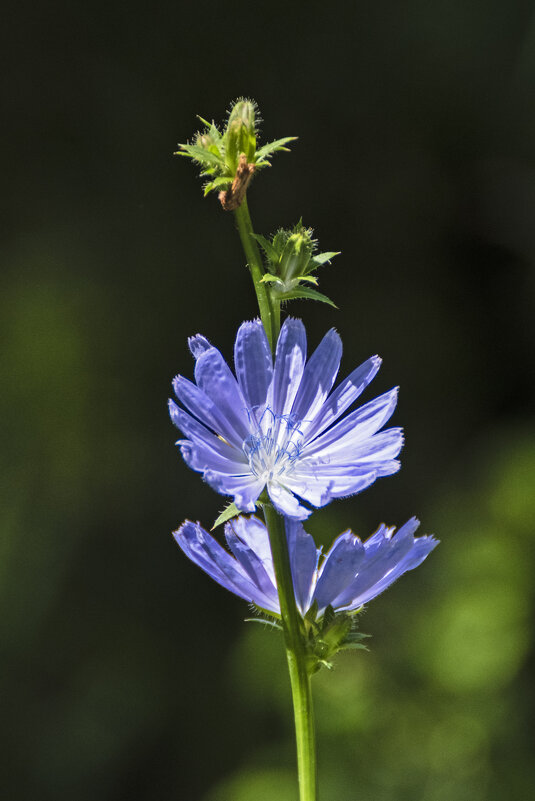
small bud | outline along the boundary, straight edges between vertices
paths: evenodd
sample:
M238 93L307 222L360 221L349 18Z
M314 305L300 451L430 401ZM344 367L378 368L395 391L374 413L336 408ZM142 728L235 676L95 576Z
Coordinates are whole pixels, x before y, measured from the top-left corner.
M257 109L256 103L246 99L240 99L234 103L229 113L228 126L229 127L237 123L244 126L249 129L252 133L256 133L255 116Z
M278 302L297 298L308 298L336 305L328 298L309 286L316 286L318 282L313 273L323 264L329 262L338 252L315 253L317 246L317 240L313 238L313 230L304 227L301 221L291 230L280 229L270 241L260 235L255 235L266 256L268 273L263 276L262 282L269 284L272 295Z
M235 172L238 168L241 157L245 156L247 163L254 163L256 148L255 107L251 101L239 100L231 109L224 137L226 148L227 163L230 169Z
M297 277L306 275L308 271L308 267L312 254L315 242L312 238L312 229L306 229L301 225L298 230L290 235L287 240L281 255L278 267L278 274L284 285L290 289L295 287L294 281Z

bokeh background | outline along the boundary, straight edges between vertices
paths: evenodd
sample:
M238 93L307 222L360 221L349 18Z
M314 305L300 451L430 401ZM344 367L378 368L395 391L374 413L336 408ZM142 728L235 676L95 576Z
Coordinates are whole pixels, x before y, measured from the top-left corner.
M367 537L381 521L399 525L414 513L443 542L426 563L370 606L361 626L372 635L371 651L339 658L334 672L315 679L322 801L514 801L528 797L534 784L534 610L535 428L533 424L535 199L535 20L533 3L516 0L384 0L350 3L141 2L7 2L2 15L2 122L1 395L0 597L2 796L11 801L132 801L295 801L293 738L283 651L277 635L243 622L248 608L186 561L170 534L186 516L211 524L224 502L184 466L173 444L176 436L165 411L172 376L193 370L185 337L202 331L230 357L236 327L256 309L233 219L202 193L194 167L171 152L196 131L196 114L221 121L232 98L254 96L261 108L263 140L298 134L292 154L278 154L252 186L248 196L256 230L266 234L300 219L314 227L322 249L343 252L320 276L320 287L341 309L296 302L291 311L305 318L312 347L333 324L345 340L343 374L377 351L385 360L368 398L400 383L402 396L394 421L407 429L402 471L354 498L333 504L313 517L310 531L325 545L347 526Z

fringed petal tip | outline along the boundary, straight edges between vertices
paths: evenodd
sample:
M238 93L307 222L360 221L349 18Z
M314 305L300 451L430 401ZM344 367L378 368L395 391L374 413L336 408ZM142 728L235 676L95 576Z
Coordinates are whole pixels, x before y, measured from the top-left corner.
M188 346L194 358L198 359L201 355L212 347L211 343L201 334L197 334L188 338Z

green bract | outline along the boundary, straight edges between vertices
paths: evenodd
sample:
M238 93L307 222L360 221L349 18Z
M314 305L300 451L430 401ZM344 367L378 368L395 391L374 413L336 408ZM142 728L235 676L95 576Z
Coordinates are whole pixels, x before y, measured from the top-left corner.
M317 240L313 238L313 229L304 227L300 220L292 229L280 229L273 237L271 241L260 235L254 235L265 253L268 272L262 277L262 282L270 284L270 290L278 300L289 300L295 298L308 298L335 305L329 298L309 286L318 284L317 279L313 274L320 266L331 261L339 252L314 253L317 248Z
M308 674L312 675L324 667L333 669L332 659L341 651L359 649L368 650L363 641L371 635L358 631L358 615L361 610L350 612L335 612L329 604L318 621L317 618L318 606L316 601L301 620L301 634L305 647L305 657ZM259 611L259 617L245 619L246 622L264 623L282 632L283 628L278 617L270 616L264 611Z
M304 618L307 666L310 673L314 673L323 666L332 669L332 664L331 660L339 651L351 649L367 649L361 641L370 636L357 630L357 618L358 612L335 612L329 604L320 620L316 622L317 602L308 611Z
M205 126L205 130L196 134L191 144L178 144L179 150L174 154L188 157L200 164L202 168L201 176L211 179L205 184L204 191L205 196L216 189L220 190L219 198L224 208L231 211L241 204L250 180L255 172L270 165L269 159L275 152L289 149L284 146L297 137L287 137L273 141L257 149L258 123L259 119L257 104L253 101L241 98L232 103L224 130L220 131L213 122L209 122L199 117Z

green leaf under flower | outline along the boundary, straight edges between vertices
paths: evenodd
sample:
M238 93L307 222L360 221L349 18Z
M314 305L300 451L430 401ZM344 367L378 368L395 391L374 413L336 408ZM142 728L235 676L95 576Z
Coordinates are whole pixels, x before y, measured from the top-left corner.
M224 523L240 514L240 510L236 506L234 502L230 502L220 514L217 518L212 527L211 530L212 531L219 526Z
M292 291L279 296L281 300L300 299L310 299L326 303L335 308L338 308L334 302L325 295L315 290L303 287L298 290Z

